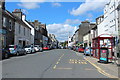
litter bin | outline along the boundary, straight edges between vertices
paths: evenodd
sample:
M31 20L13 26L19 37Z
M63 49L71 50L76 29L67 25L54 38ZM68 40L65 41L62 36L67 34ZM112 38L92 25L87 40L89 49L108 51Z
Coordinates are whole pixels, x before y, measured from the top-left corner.
M108 57L109 53L108 48L100 48L100 57L98 62L103 63L108 63Z

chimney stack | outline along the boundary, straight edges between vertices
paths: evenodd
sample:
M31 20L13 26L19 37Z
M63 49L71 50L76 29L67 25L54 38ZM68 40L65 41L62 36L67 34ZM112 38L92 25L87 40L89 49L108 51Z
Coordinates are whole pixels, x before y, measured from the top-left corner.
M0 8L4 10L5 10L5 0L0 0Z
M21 19L22 19L22 16L23 14L21 9L15 9L12 13Z

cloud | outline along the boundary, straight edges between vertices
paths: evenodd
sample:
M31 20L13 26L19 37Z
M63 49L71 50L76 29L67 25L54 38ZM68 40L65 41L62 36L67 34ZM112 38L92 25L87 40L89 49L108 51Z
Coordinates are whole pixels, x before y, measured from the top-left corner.
M22 11L23 13L28 14L29 13L26 9L22 9Z
M57 35L56 36L56 37L59 41L63 41L68 40L68 38L69 32L71 36L76 30L77 29L76 26L72 26L68 24L59 24L53 23L55 24L51 24L47 25L47 29L49 33Z
M44 2L42 1L47 2L85 2L85 0L23 0L25 2ZM20 0L5 0L8 2L17 2L22 1ZM96 0L96 2L105 2L109 0L97 0L99 1ZM90 3L92 0L89 0Z
M72 11L70 13L71 15L78 16L86 13L90 11L94 11L100 9L102 9L109 0L105 1L106 0L99 0L101 1L95 0L86 0L85 2L80 5L77 9L72 9Z
M33 0L35 1L31 0L20 0L21 3L17 4L18 6L28 9L33 9L40 8L39 2L40 3L41 3L45 1L46 0Z
M67 24L80 24L82 22L78 19L68 19L64 22Z
M52 6L55 7L60 7L63 6L59 3L52 3Z
M18 6L28 9L33 9L40 8L40 5L38 3L34 2L25 2L23 3L17 4Z
M21 2L45 2L47 0L18 0Z
M87 14L87 19L85 20L92 22L93 20L94 15L90 13Z

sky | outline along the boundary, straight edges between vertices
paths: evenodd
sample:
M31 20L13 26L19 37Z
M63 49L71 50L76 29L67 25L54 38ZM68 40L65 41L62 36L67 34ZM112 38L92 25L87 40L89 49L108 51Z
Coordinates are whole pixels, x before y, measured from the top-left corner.
M38 20L44 24L48 25L47 26L48 33L55 34L56 38L60 41L64 41L68 40L68 36L70 35L71 37L74 33L78 28L78 27L81 23L81 21L88 20L91 22L95 22L95 19L101 15L103 14L103 9L106 3L104 0L100 0L104 2L97 2L97 0L87 0L80 2L48 2L23 2L26 0L22 0L18 2L6 2L6 9L11 12L15 10L13 9L22 9L22 10L26 15L28 21L31 21ZM30 1L32 0L28 0Z

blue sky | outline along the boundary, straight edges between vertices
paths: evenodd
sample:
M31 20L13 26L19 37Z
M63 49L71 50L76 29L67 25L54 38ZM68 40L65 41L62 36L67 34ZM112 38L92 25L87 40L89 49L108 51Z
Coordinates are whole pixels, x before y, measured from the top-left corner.
M11 12L15 9L22 9L25 14L26 14L27 18L27 20L32 20L30 21L38 20L43 23L45 23L47 24L47 28L49 33L55 34L58 40L61 41L67 40L69 32L70 32L70 35L72 35L78 27L78 25L79 25L81 21L88 20L92 22L95 22L95 19L99 16L103 14L103 7L104 7L103 3L93 2L90 3L86 2L53 2L55 3L49 2L45 2L41 3L35 2L30 3L20 2L7 2L6 5L6 9ZM97 5L94 5L95 4Z

